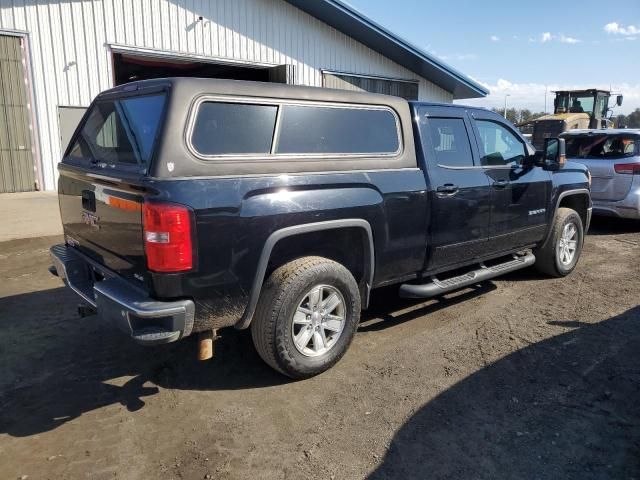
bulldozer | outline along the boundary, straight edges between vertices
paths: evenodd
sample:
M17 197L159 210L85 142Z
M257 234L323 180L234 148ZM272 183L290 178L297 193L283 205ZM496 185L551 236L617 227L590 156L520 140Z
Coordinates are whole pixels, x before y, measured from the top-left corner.
M612 95L610 91L596 89L568 90L555 92L554 107L554 113L517 125L525 134L530 133L532 143L536 149L543 149L546 138L556 137L563 132L575 129L598 129L611 127L612 123L607 114L612 111L609 107L609 100ZM616 106L622 106L623 95L616 95Z

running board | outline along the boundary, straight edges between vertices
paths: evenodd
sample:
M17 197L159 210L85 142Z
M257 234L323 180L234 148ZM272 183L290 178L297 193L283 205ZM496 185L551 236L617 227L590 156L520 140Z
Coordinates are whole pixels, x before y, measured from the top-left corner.
M535 263L535 256L530 252L523 255L513 255L511 260L495 265L488 267L483 264L477 269L461 275L443 280L439 280L434 276L431 277L431 282L423 284L404 284L400 286L399 296L406 298L429 298L437 296L493 278L500 275L531 266Z

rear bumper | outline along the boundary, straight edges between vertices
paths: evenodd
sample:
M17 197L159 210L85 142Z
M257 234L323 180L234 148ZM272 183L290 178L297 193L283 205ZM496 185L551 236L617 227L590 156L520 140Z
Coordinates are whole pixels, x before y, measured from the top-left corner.
M633 188L624 200L616 201L593 200L593 213L596 215L602 215L613 216L623 218L636 219L640 219L640 188Z
M194 302L190 300L181 300L168 302L155 300L137 286L92 261L65 244L52 246L50 252L55 272L82 300L92 306L103 319L128 334L137 342L144 345L153 345L173 342L190 334L193 328L195 309Z

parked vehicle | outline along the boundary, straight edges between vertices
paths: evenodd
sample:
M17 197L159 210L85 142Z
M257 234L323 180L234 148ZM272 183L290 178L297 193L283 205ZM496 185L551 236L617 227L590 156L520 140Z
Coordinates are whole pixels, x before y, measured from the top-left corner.
M554 100L554 113L540 117L518 125L525 136L531 141L535 148L540 149L544 148L545 139L558 136L563 132L578 129L604 129L612 127L612 123L609 117L612 110L609 106L609 102L612 92L605 90L590 89L582 90L557 91ZM617 106L621 106L623 101L623 95L616 95L615 101Z
M200 332L200 358L208 358L216 331L225 327L250 328L258 354L273 368L294 378L310 377L333 366L347 350L373 289L398 284L400 296L426 299L534 264L542 271L555 276L569 275L578 262L591 211L587 168L578 164L564 164L564 140L549 139L544 152L535 152L510 123L491 111L454 105L414 102L383 95L273 84L189 78L143 81L124 85L100 94L85 114L59 166L59 198L66 243L52 247L53 270L87 303L82 312L95 310L143 345L165 344Z
M640 129L611 129L606 131L600 130L579 130L565 133L560 136L566 140L566 154L569 159L584 164L590 170L593 180L591 192L595 214L607 215L635 219L640 219Z

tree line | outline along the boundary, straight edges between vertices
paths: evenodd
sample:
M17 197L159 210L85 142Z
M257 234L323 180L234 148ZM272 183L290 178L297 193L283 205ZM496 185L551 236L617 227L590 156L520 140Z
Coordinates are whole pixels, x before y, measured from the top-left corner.
M614 116L612 120L613 120L616 128L620 128L624 127L629 128L640 128L640 108L636 108L635 110L628 115L618 115Z
M547 114L543 112L535 112L535 113L528 109L507 108L506 118L511 122L516 125L533 120ZM640 128L640 108L636 108L636 110L627 115L620 114L612 116L612 120L615 128ZM504 115L504 109L498 108L493 108L493 111L501 115Z
M543 112L535 112L535 113L528 109L524 109L508 108L506 116L507 120L517 125L522 123L534 120L539 117L547 114ZM498 108L493 108L492 110L500 115L504 115L504 109Z

